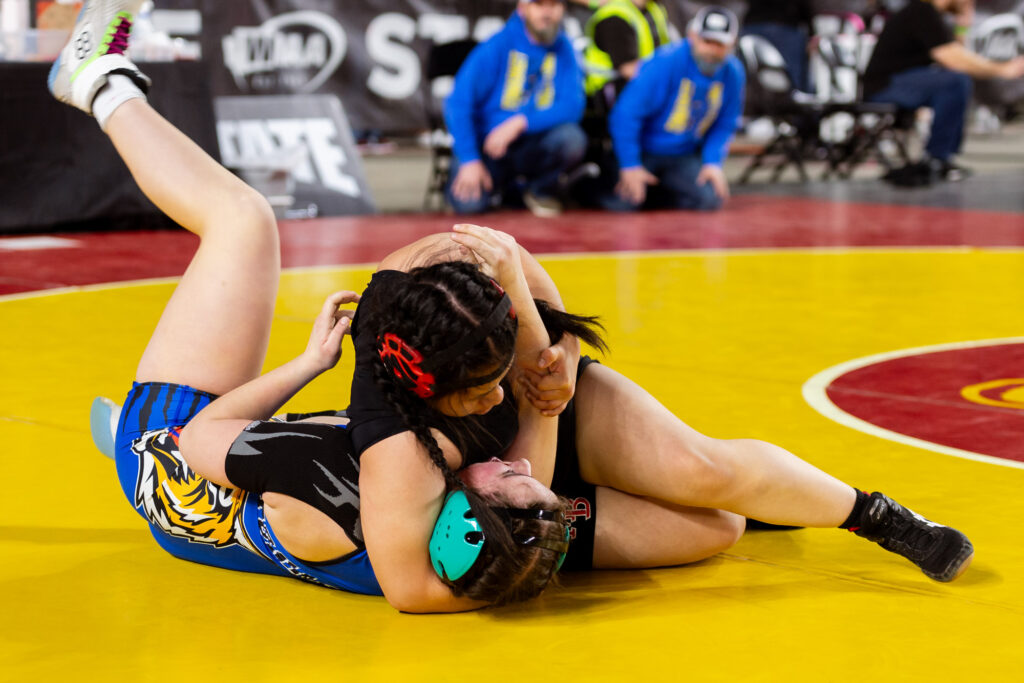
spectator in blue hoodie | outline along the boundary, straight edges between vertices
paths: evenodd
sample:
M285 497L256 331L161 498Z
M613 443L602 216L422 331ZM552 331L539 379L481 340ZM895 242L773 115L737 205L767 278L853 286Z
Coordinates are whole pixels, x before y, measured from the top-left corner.
M726 8L708 6L700 10L690 25L687 40L660 49L641 67L637 75L625 88L612 111L609 124L618 170L610 175L600 202L607 209L625 211L654 207L716 211L729 196L729 186L721 167L742 110L745 75L739 60L731 54L738 31L738 22L734 14Z
M572 46L560 25L565 11L563 0L521 0L502 31L474 49L456 76L454 90L445 103L445 120L454 139L454 157L447 197L457 213L478 213L488 210L498 198L509 201L521 192L523 201L532 212L541 216L557 215L561 210L558 185L560 175L580 163L587 148L587 138L578 124L584 109L583 75Z

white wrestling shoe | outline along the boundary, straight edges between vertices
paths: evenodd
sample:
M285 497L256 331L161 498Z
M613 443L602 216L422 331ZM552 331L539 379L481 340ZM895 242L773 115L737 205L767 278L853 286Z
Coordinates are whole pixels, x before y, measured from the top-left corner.
M93 100L111 74L122 74L127 76L145 93L152 82L126 56L129 36L134 16L145 0L86 0L74 26L71 37L51 69L48 80L49 89L56 99L71 105L91 115Z
M115 457L115 436L122 407L106 397L96 397L93 402L90 411L90 429L93 443L102 454L112 459Z

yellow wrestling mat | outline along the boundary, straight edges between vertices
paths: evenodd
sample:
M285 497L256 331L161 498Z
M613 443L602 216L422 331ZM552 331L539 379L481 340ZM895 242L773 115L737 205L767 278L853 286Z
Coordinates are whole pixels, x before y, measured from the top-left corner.
M633 377L696 428L718 437L755 437L777 442L852 484L883 491L925 515L965 530L978 550L972 568L954 584L933 583L906 561L844 531L752 532L727 553L686 568L565 575L562 586L525 605L448 617L397 614L383 599L335 592L290 579L230 572L176 560L159 549L118 488L113 463L92 448L88 427L89 403L98 394L121 400L173 282L138 283L0 298L0 445L0 679L13 681L402 680L449 681L693 680L908 681L1018 680L1024 663L1024 470L952 457L858 432L825 418L806 403L800 390L811 376L847 360L905 348L1019 336L1024 328L1024 252L1017 250L889 250L694 252L543 258L572 311L602 314L613 352L605 362ZM269 362L280 363L303 350L312 319L328 289L361 289L370 276L368 267L288 271L283 280ZM318 380L291 409L345 407L352 356L348 343L340 370Z

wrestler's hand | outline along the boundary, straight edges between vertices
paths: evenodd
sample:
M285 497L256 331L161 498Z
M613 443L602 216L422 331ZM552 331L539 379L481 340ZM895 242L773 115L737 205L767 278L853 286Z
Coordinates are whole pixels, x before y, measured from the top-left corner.
M525 367L525 373L528 400L545 416L557 416L564 410L568 402L574 396L577 367L580 355L580 343L578 337L564 333L562 340L543 351L535 367Z
M525 277L522 265L520 249L514 238L509 234L486 227L469 224L455 224L453 228L452 239L464 249L464 255L481 266L482 271L506 290L521 285L525 286Z
M537 359L550 344L550 338L537 309L524 272L521 257L522 252L512 236L489 228L467 224L460 224L453 227L452 240L459 245L467 259L477 262L485 274L494 279L510 298L518 323L515 346L517 362L524 364L523 359Z
M303 358L318 373L334 367L340 359L342 353L341 346L342 339L349 331L355 311L350 309L341 309L340 305L358 302L361 296L351 291L338 291L328 296L319 314L314 322L313 327Z
M483 143L483 151L490 157L497 160L505 156L508 148L527 128L527 118L521 114L517 114L506 120L490 131L486 136Z

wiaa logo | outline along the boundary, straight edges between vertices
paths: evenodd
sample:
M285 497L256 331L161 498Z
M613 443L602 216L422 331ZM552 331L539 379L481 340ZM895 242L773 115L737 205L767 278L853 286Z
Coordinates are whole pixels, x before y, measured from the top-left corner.
M244 92L286 91L300 93L313 93L337 70L347 52L347 37L341 25L327 14L306 10L277 15L258 27L236 27L221 39L225 65L231 72L238 88Z

